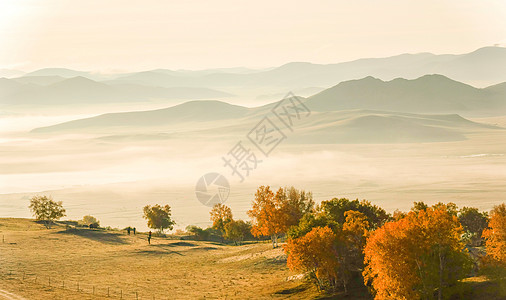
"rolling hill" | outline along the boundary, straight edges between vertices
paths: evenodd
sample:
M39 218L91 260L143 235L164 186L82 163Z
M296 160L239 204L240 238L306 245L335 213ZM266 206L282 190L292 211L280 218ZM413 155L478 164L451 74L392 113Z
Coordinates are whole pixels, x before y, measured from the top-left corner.
M81 76L69 78L47 75L49 76L30 76L13 79L0 79L0 86L3 92L0 96L0 104L9 105L29 105L44 106L86 104L133 102L141 102L153 100L181 100L204 99L214 99L233 96L231 94L207 88L189 87L178 87L166 88L133 84L109 85L102 82L98 82Z
M46 132L73 131L77 132L89 129L97 128L103 130L110 128L124 127L129 128L133 127L140 128L167 125L176 123L195 122L218 121L225 121L245 116L250 110L245 107L233 105L224 102L216 101L191 101L168 108L155 110L105 114L89 118L71 121L47 127L38 128L32 131L38 133Z
M58 134L63 133L93 133L107 136L111 139L116 136L123 140L142 139L158 139L171 138L166 132L176 133L182 131L186 135L205 138L217 135L240 138L249 132L269 111L270 105L254 108L248 108L217 101L192 101L176 106L157 110L107 114L34 129L32 133ZM297 124L297 129L290 137L290 142L303 144L312 143L324 144L331 143L395 143L418 142L437 142L463 140L466 134L477 131L496 130L500 128L470 121L455 114L438 115L416 114L371 110L343 110L339 111L313 112L310 117L300 119Z
M356 109L365 109L395 111L418 113L464 113L471 115L506 113L506 94L500 87L493 88L479 89L450 79L441 75L426 75L413 80L399 78L386 82L370 76L362 79L343 82L308 98L306 104L310 109L318 111L326 111Z

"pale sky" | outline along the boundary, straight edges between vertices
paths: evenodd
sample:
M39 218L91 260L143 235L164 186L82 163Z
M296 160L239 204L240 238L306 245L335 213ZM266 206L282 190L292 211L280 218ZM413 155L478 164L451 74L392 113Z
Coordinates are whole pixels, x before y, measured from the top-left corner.
M436 53L466 53L481 47L506 43L506 0L433 0L411 1L406 0L288 1L186 0L180 1L158 0L129 1L121 0L76 1L72 0L0 0L0 68L12 68L27 71L45 67L61 67L100 72L135 71L157 68L180 69L198 69L242 66L256 68L278 66L291 61L306 61L316 63L333 63L366 57L382 57L405 53L431 52Z

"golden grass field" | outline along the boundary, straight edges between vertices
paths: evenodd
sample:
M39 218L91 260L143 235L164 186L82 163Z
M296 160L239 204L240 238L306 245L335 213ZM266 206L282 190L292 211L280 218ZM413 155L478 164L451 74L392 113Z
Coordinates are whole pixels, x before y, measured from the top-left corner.
M127 235L125 231L81 228L66 228L63 224L55 225L49 230L34 220L15 218L0 218L0 299L16 300L23 299L373 299L363 285L352 286L348 295L340 293L332 295L319 294L314 287L286 267L286 257L281 247L273 250L270 243L250 243L240 246L235 246L217 243L188 240L173 236L165 238L153 237L151 245L148 245L145 233ZM506 286L490 281L484 276L465 278L467 292L457 299L504 299L502 295L506 295Z
M224 245L216 243L153 237L152 244L148 245L145 234L129 235L122 231L112 231L85 229L67 229L62 225L55 226L49 230L32 220L22 219L2 218L0 222L0 290L4 290L29 299L98 299L107 298L107 287L111 298L131 299L241 299L254 298L258 299L313 298L318 295L313 287L299 280L287 281L287 277L297 274L288 270L286 266L286 258L281 248L273 249L269 243L256 243L239 246ZM80 292L76 292L78 280Z

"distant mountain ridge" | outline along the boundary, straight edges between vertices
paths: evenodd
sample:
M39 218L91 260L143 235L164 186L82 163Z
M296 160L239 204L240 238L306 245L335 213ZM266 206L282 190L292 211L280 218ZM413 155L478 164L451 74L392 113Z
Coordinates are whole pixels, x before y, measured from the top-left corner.
M176 87L168 88L149 86L145 86L137 84L111 85L102 82L98 82L82 76L67 78L51 75L46 76L30 76L11 79L0 78L0 104L7 105L33 105L37 106L72 105L81 104L79 105L109 103L134 102L141 102L159 99L178 100L207 99L215 99L233 96L231 94L208 88L188 87Z
M183 86L215 88L231 86L242 86L246 87L272 85L290 89L314 86L329 87L343 81L371 76L384 80L391 80L398 77L409 79L417 78L426 74L440 74L459 81L474 85L485 86L506 82L506 47L484 47L465 54L434 54L430 53L404 54L381 58L366 58L345 62L329 64L316 64L305 62L296 62L288 63L278 67L260 70L253 70L245 68L231 68L200 70L196 71L159 69L139 72L107 75L73 70L62 68L46 68L25 74L25 76L60 76L65 78L80 76L100 81L106 80L110 83L138 83L166 87Z
M426 75L413 80L399 78L389 81L384 81L370 76L362 79L342 82L334 86L308 98L306 104L311 110L324 111L358 109L364 109L396 111L415 113L449 113L490 114L506 112L506 91L499 86L480 89L450 79L441 75Z

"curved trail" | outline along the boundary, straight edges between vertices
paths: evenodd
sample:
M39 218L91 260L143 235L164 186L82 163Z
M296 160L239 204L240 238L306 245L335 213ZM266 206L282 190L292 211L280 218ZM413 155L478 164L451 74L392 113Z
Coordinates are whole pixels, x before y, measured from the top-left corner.
M14 294L10 292L0 289L0 299L13 300L26 300L26 299L20 296Z

